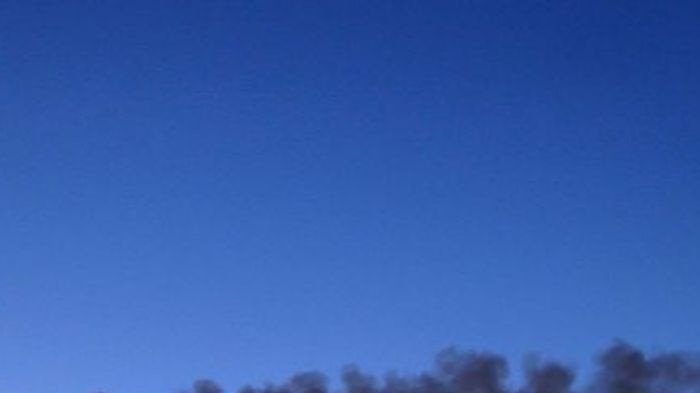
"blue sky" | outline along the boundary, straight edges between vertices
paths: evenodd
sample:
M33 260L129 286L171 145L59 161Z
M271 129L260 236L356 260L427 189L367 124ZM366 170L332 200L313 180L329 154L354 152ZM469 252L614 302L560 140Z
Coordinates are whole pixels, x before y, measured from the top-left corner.
M65 1L0 1L0 391L8 393L89 392L101 388L113 393L171 392L198 377L212 377L229 387L280 379L297 370L318 369L332 373L352 361L371 371L423 369L436 351L448 345L500 351L516 362L528 351L540 351L583 367L598 349L618 336L648 349L698 349L700 277L700 39L699 6L693 1L330 1Z

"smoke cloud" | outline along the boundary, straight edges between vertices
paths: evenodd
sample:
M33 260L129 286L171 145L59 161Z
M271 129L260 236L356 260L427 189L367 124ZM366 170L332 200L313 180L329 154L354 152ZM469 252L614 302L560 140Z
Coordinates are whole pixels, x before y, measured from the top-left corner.
M235 393L700 393L700 357L696 354L677 352L668 352L649 355L625 342L616 342L601 353L596 360L596 371L591 381L577 382L575 370L564 364L552 361L543 362L539 361L526 364L524 372L524 381L520 387L511 387L506 384L510 369L505 358L496 354L485 352L465 352L452 347L442 351L436 356L433 369L419 374L404 376L390 374L382 378L362 372L357 366L349 366L343 369L340 376L341 388L330 390L327 376L317 372L305 372L294 375L286 382L279 384L269 384L261 387L245 386ZM225 393L224 389L211 380L197 380L191 389L191 393ZM579 387L574 388L575 381Z

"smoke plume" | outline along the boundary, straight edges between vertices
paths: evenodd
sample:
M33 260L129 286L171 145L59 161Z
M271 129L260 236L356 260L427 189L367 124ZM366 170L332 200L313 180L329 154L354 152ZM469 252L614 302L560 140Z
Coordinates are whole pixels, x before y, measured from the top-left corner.
M433 369L416 375L401 376L392 373L382 378L362 372L357 366L348 366L342 370L340 380L342 384L340 388L331 390L328 385L328 378L319 372L305 372L294 375L286 382L279 384L269 384L261 387L245 386L236 393L700 393L700 358L695 354L671 352L648 355L626 342L616 342L601 353L596 360L596 371L591 381L577 382L575 370L564 364L552 361L531 363L525 366L524 381L520 387L510 387L507 383L509 368L505 358L496 354L484 352L466 352L451 348L442 351L436 356ZM191 393L226 393L219 385L210 380L199 380L194 383Z

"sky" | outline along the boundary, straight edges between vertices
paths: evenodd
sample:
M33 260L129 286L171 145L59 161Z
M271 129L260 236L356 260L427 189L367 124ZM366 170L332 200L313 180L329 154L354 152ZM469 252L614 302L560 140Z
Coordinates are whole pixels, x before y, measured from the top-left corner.
M172 392L206 376L233 390L244 384L279 380L300 369L334 372L353 361L371 372L424 370L434 353L448 345L501 352L514 361L535 350L584 368L598 349L619 337L647 349L700 349L700 73L700 5L694 1L483 1L271 1L60 1L0 0L0 393Z

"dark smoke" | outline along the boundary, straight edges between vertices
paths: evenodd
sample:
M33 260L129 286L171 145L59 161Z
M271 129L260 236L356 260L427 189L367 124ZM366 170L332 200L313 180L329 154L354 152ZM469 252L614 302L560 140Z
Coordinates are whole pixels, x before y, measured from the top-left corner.
M574 387L576 374L572 367L553 361L531 363L526 366L523 386L517 388L509 387L506 383L509 371L507 362L503 356L485 352L465 352L452 348L442 351L436 356L434 368L430 371L410 376L391 374L381 378L365 373L355 366L349 366L343 369L341 375L342 388L330 390L328 386L328 379L321 373L307 372L294 375L287 382L277 385L271 384L261 387L245 386L237 393L700 393L700 358L694 354L673 352L648 355L625 342L618 342L605 349L597 359L597 369L592 381ZM212 380L199 380L193 384L192 393L224 393L223 389Z
M297 374L291 377L289 381L284 384L279 386L271 385L261 388L256 388L249 386L242 388L238 393L327 393L327 379L323 374L316 372L306 372Z
M683 353L666 353L653 356L648 356L638 349L628 344L620 342L607 349L601 356L599 361L600 367L595 388L602 393L651 393L700 392L700 363L698 357Z
M207 379L200 379L193 384L193 389L194 393L223 393L223 389L215 382Z
M521 391L523 393L570 393L572 384L574 382L575 374L571 369L561 364L553 362L542 364L538 364L526 370L526 380L525 385Z

